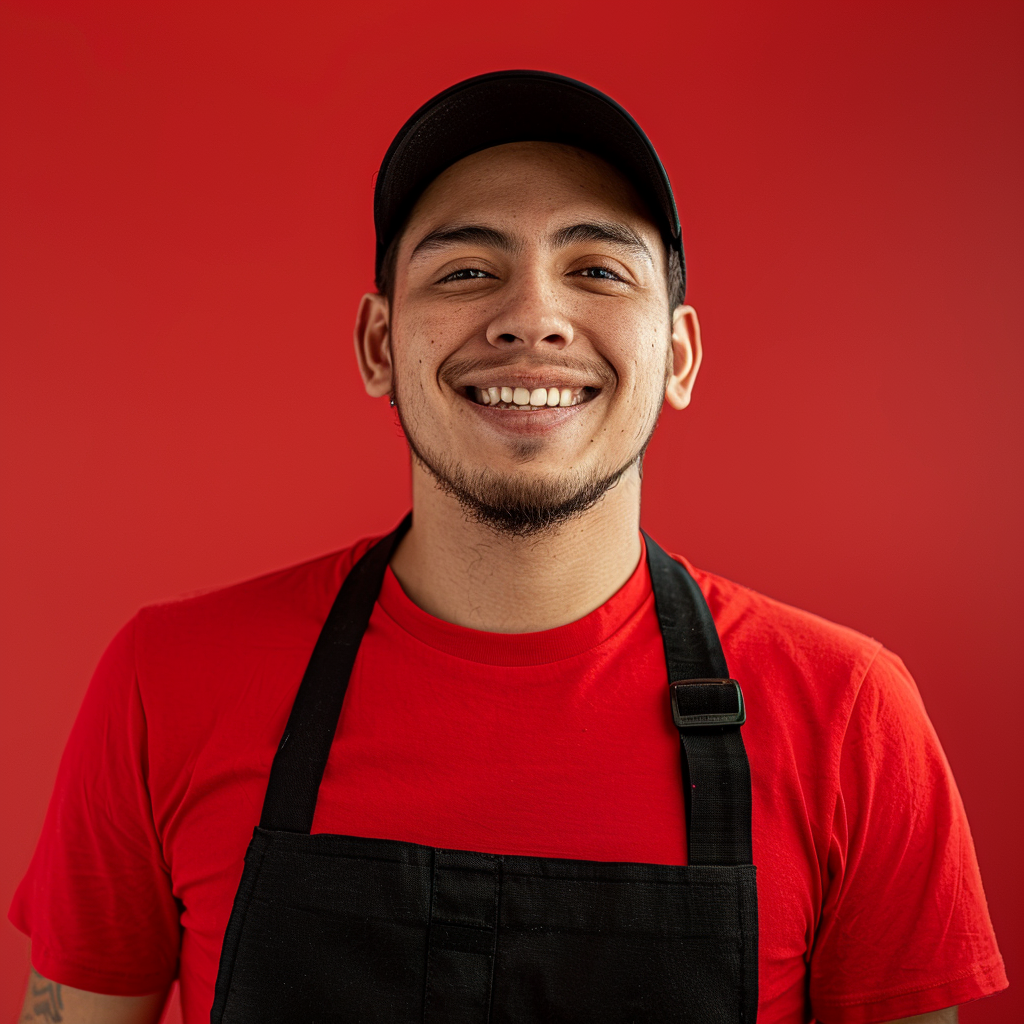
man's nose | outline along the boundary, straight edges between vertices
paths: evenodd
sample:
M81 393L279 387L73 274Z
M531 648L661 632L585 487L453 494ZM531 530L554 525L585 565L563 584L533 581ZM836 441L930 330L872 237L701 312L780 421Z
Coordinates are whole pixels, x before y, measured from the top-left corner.
M501 306L487 327L487 341L497 349L516 343L532 348L545 344L562 349L571 344L573 339L572 324L560 307L556 290L541 271L520 274L503 289Z

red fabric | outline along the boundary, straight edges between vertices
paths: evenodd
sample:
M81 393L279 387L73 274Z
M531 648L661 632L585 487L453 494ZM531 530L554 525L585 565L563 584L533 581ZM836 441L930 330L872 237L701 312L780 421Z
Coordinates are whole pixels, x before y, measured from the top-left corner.
M40 843L10 912L15 925L32 936L33 962L42 975L76 987L114 994L141 994L160 989L179 972L187 1024L208 1020L222 939L250 835L259 817L270 763L313 644L343 576L369 541L352 549L211 594L143 610L116 637L99 665L67 747ZM752 768L760 914L761 1024L880 1021L920 1013L992 993L1007 984L990 924L963 807L915 686L899 659L874 641L684 564L694 573L715 618L731 672L743 685L750 714L743 732ZM413 606L389 571L357 660L316 813L314 829L495 853L683 864L685 847L678 738L667 712L664 657L644 560L631 578L605 605L577 623L537 634L484 634L441 622Z

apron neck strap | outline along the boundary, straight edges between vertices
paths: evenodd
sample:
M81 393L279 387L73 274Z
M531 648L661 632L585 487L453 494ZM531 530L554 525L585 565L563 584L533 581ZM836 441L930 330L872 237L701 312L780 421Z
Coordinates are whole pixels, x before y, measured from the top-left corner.
M741 685L730 677L717 630L703 594L688 571L644 533L655 603L665 651L672 716L680 734L682 779L686 813L688 864L733 865L752 864L752 799L749 763L740 731L746 715Z
M684 567L672 558L644 532L648 563L665 653L669 680L728 678L727 664L711 613L697 584Z
M411 525L412 517L410 512L395 530L371 547L353 567L344 580L317 641L298 691L283 735L273 761L259 826L270 830L307 833L311 831L319 789L330 751L354 663L393 552Z

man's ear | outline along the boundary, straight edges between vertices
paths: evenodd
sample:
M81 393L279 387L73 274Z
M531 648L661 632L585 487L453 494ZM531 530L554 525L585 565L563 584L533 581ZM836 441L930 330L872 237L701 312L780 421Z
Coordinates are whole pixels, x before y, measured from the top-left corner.
M392 392L393 368L391 353L390 311L386 296L367 292L361 299L356 318L354 330L354 338L356 358L366 391L372 397L381 397Z
M673 310L671 339L672 355L672 366L666 385L666 400L674 408L680 410L688 406L702 358L699 321L695 309L688 305L680 305Z

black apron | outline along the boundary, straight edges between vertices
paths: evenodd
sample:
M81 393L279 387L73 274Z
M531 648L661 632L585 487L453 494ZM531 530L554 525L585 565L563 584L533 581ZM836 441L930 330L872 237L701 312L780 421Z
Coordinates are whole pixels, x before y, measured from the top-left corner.
M411 521L408 516L396 531L371 548L347 575L316 644L272 765L261 821L253 834L223 945L211 1017L212 1024L348 1024L618 1024L666 1021L675 1024L753 1024L758 1009L756 872L752 863L750 772L739 728L745 717L742 693L728 673L716 630L701 592L686 570L646 537L647 554L668 667L668 704L680 732L689 864L682 866L497 855L428 847L407 842L311 833L316 801L351 671L392 552Z

